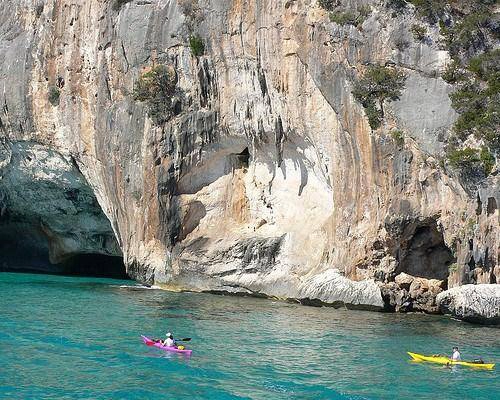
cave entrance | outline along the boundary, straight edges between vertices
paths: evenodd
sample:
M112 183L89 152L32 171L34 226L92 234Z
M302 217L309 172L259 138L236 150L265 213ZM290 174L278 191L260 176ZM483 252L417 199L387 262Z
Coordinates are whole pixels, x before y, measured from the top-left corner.
M121 279L129 279L123 261L123 257L98 254L76 254L57 264L51 263L49 257L49 247L46 235L38 227L23 223L0 224L0 272L24 272L79 276L103 277Z
M92 188L80 171L76 160L59 153L53 148L29 141L7 141L0 151L0 158L8 160L0 169L0 271L17 271L126 278L121 251L110 222L101 207ZM65 83L61 80L58 84L62 87Z
M119 279L130 279L127 273L122 257L97 254L77 254L60 264L63 275L82 276L101 277Z
M403 239L399 252L399 264L396 273L398 274L402 272L415 276L430 279L447 280L449 273L449 266L456 261L450 249L446 246L443 235L438 229L436 221L432 219L418 224L413 224L408 227L403 235Z

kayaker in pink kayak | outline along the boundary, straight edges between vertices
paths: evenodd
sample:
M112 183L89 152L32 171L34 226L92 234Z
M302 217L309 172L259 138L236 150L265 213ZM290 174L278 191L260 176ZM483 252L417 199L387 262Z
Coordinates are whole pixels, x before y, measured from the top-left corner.
M168 332L166 335L167 339L164 340L163 343L164 346L173 347L177 347L175 340L172 333Z

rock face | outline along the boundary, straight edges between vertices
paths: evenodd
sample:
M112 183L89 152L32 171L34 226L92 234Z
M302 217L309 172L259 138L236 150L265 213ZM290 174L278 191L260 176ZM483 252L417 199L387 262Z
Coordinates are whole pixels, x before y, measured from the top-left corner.
M450 59L438 42L438 32L430 28L428 42L414 41L407 30L417 18L410 12L395 18L383 3L370 3L370 13L360 26L334 24L315 0L230 1L226 0L185 1L163 0L142 1L0 0L0 133L3 143L12 148L35 145L70 162L82 175L78 189L86 194L76 221L55 206L50 212L54 221L44 220L54 238L50 253L53 260L81 252L122 254L129 274L136 279L171 289L240 293L382 307L381 286L387 295L405 297L405 289L393 280L402 272L428 281L412 291L411 299L436 296L437 290L423 288L435 279L451 286L471 282L496 282L500 277L498 262L499 177L494 175L474 194L465 190L453 172L442 166L443 146L456 114L447 95L454 89L438 76ZM351 93L355 79L370 63L397 65L409 76L400 100L387 103L383 127L372 131L364 110ZM176 101L171 104L173 117L160 126L154 124L145 102L134 100L134 87L140 76L161 64L175 69ZM193 55L188 38L200 37L204 45L203 55ZM2 231L19 230L25 221L0 220ZM18 174L24 163L0 166L0 175ZM111 225L103 224L88 193L92 192ZM3 194L15 192L15 181L3 178L0 182ZM405 131L403 144L393 139L389 131L396 127ZM395 44L401 35L409 38L405 49ZM57 224L78 226L76 236ZM63 174L67 165L60 164L51 173ZM11 201L10 207L22 207L22 200ZM39 171L28 175L36 183ZM117 247L110 238L113 231Z
M470 322L488 324L500 324L500 284L480 284L476 285L465 285L451 289L437 295L437 302L441 311L446 314L450 314L455 317Z

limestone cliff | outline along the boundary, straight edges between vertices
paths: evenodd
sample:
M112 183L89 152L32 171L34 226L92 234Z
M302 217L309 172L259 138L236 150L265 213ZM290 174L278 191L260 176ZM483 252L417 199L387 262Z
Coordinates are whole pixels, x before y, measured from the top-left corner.
M364 7L364 19L356 24L340 24L315 0L203 0L191 2L170 0L126 1L90 0L0 0L0 128L2 139L0 171L1 236L5 237L25 223L37 226L38 236L29 243L45 241L52 260L80 253L122 254L130 276L171 289L245 293L320 302L404 309L407 302L416 304L414 309L435 311L435 295L446 287L469 283L499 282L499 178L494 169L490 176L468 186L442 158L456 115L449 96L454 87L439 77L451 60L441 43L439 28L422 21L412 8L397 16L383 1L344 1L350 7ZM384 102L384 121L378 129L372 129L363 106L352 94L356 82L370 64L399 68L407 78L398 100ZM135 94L140 77L160 66L167 66L173 86L168 117L158 122L145 101ZM28 215L18 210L26 208L16 174L24 175L22 187L40 184L40 175L59 177L70 171L75 185L55 178L56 183L31 192L27 203L47 203L46 197L70 196L79 218L68 217L65 207L33 207ZM416 40L409 30L417 21L427 28L426 40ZM411 283L395 282L400 273L411 275ZM95 209L94 195L109 225ZM26 158L35 147L36 162Z

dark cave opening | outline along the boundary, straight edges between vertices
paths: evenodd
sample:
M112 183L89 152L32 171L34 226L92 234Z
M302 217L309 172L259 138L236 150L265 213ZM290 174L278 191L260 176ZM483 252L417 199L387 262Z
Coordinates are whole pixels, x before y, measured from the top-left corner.
M129 279L123 261L123 257L99 254L75 254L60 263L52 264L49 258L49 248L47 238L43 232L29 224L17 223L1 225L0 230L0 272L18 272L41 273L61 275L99 277L122 279Z
M7 222L0 225L0 271L29 271L50 272L51 266L49 255L48 243L46 238L41 229L37 229L29 224L16 221L12 223Z
M415 276L430 279L447 280L449 273L449 266L456 261L450 249L446 246L443 235L438 229L435 219L417 225L409 226L403 236L399 251L399 264L396 273L398 274L402 272Z
M77 254L60 264L64 275L81 276L99 277L121 279L130 279L126 272L126 269L122 257L97 254Z

